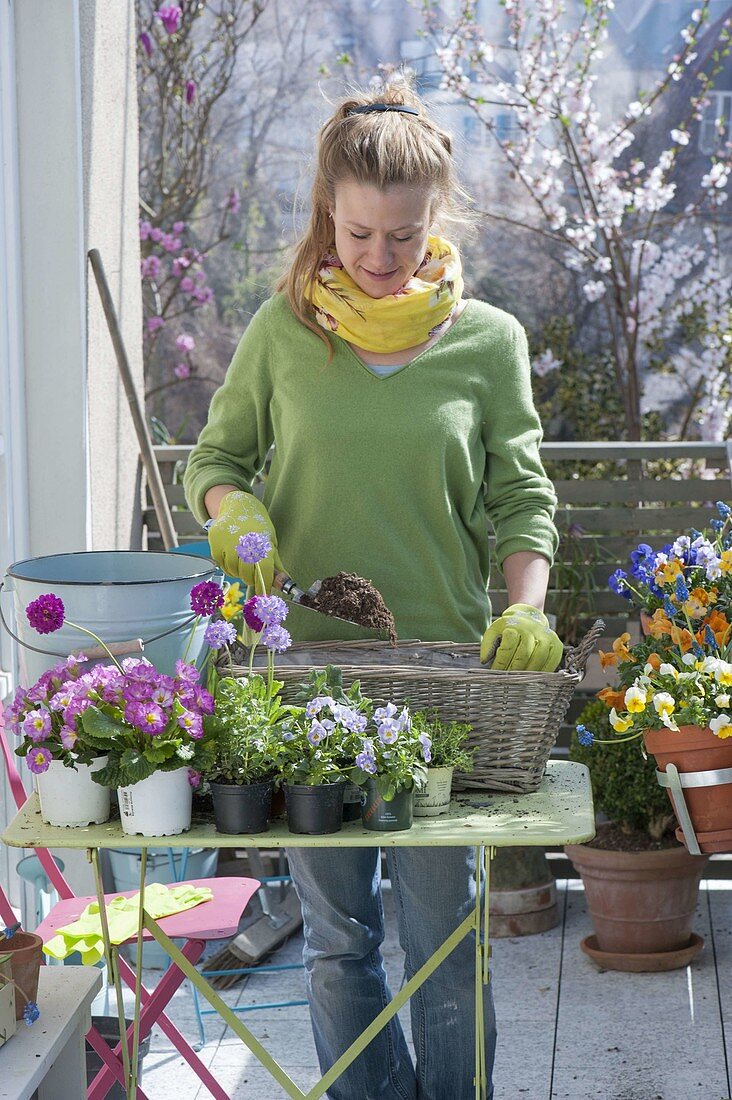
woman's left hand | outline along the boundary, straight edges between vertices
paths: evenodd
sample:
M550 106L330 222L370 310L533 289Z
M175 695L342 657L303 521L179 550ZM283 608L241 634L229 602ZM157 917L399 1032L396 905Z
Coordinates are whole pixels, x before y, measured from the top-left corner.
M559 637L550 627L546 616L537 608L527 604L516 603L508 607L501 616L492 623L483 636L480 652L481 663L488 664L493 670L513 670L553 672L558 668L563 656L563 645Z

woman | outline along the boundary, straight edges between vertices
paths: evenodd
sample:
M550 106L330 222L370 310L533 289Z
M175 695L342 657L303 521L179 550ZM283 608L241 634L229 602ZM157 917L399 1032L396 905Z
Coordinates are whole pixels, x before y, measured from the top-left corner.
M553 490L537 455L541 430L532 402L526 338L515 318L480 301L463 299L460 254L436 229L459 221L465 196L456 179L449 136L429 118L422 103L404 83L393 83L377 94L354 96L342 102L320 132L310 223L274 296L262 305L246 330L187 467L185 485L191 508L201 522L214 518L209 534L213 556L226 570L253 584L251 570L234 553L239 537L250 530L267 532L275 548L264 573L267 584L281 561L300 586L345 569L373 580L394 615L400 637L482 642L495 667L555 668L562 648L541 614L555 542ZM390 1000L379 948L383 938L379 849L290 849L290 869L303 906L307 984L315 1042L324 1073ZM416 1070L397 1019L375 1038L327 1093L334 1100L471 1100L474 1096L474 943L466 937L411 1000ZM474 907L474 849L388 848L386 853L408 977L418 969ZM489 618L487 517L497 530L496 553L513 607L483 635ZM287 624L297 640L359 636L346 625L293 606ZM275 449L262 507L248 491L273 441ZM495 1046L495 1025L489 984L484 1009L489 1080Z

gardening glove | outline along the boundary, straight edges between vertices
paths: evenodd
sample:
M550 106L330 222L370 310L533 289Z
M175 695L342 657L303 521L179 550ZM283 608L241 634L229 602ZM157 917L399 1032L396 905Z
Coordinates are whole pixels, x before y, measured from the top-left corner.
M518 603L508 607L501 616L490 625L483 636L480 652L481 663L488 663L493 670L514 670L552 672L558 668L563 656L563 644L555 632L551 630L546 616L538 609L530 605Z
M277 550L277 539L273 524L263 504L253 494L237 490L228 492L222 500L218 516L207 529L212 559L231 577L237 577L249 586L253 586L257 594L270 593L275 570L284 571ZM263 593L255 564L243 561L236 552L240 537L250 533L265 534L271 542L272 551L258 563L264 585Z

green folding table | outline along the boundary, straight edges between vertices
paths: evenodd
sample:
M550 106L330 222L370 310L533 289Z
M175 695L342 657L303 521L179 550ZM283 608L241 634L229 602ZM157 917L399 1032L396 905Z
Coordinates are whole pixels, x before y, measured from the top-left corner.
M42 824L36 795L32 796L6 829L2 839L7 845L24 848L87 848L94 870L98 898L104 899L98 854L102 848L140 847L142 855L137 941L138 964L132 1053L128 1094L135 1096L134 1068L138 1037L143 929L148 931L293 1100L318 1100L462 939L475 931L475 994L476 1016L475 1055L475 1100L484 1100L487 1088L482 1014L482 986L489 981L489 930L488 907L490 859L496 847L523 845L544 847L586 841L594 836L594 814L588 769L579 763L551 760L538 791L528 794L472 792L455 796L449 812L441 817L417 819L410 830L390 833L370 832L358 822L346 824L341 832L318 837L290 834L285 820L275 820L266 834L239 836L218 834L210 820L195 817L191 829L183 835L163 838L131 837L123 835L119 821L82 828L60 828ZM304 1094L143 908L146 849L161 847L326 847L331 848L379 846L430 847L477 846L481 856L476 862L476 907L318 1082ZM105 952L121 1004L121 985L104 919Z

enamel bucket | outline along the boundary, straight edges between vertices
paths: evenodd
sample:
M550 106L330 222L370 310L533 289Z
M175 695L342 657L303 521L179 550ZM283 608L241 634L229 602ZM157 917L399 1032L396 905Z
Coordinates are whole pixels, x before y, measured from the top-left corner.
M86 652L97 645L89 636L64 623L60 630L40 636L29 624L25 612L27 605L43 594L53 593L63 601L67 619L94 632L108 644L119 643L114 655L129 654L141 653L134 640L143 640L145 657L164 673L173 674L176 660L183 657L194 619L190 604L191 587L205 580L222 581L222 573L211 560L193 554L144 551L90 551L46 556L18 562L8 567L2 588L13 593L16 632L12 632L3 613L2 622L20 644L21 684L31 686L45 671L73 652ZM186 658L194 663L200 654L208 619L200 618ZM109 661L105 654L93 654Z

